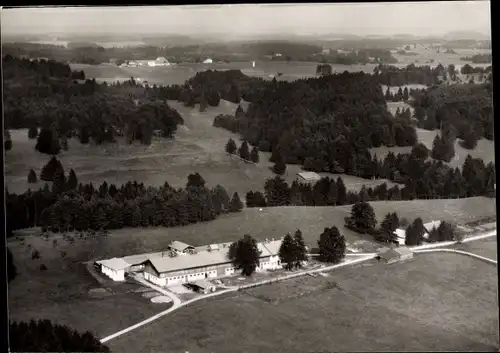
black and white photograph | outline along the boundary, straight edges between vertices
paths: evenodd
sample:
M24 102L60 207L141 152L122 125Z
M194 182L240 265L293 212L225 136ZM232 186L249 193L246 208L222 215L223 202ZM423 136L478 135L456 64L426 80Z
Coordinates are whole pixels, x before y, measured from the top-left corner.
M8 345L11 352L216 353L421 352L498 352L500 348L497 253L492 51L492 1L425 1L415 2L154 5L61 5L1 8L3 158Z

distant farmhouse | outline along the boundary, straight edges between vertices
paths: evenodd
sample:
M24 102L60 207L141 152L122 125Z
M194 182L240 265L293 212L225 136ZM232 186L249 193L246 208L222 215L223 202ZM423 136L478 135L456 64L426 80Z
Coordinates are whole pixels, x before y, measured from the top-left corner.
M159 57L155 60L131 60L124 63L119 66L122 67L140 67L144 66L153 67L162 67L169 66L171 65L167 59L163 57Z
M146 280L160 286L167 286L188 283L203 283L198 281L233 275L237 269L228 258L228 251L231 243L211 244L207 246L195 247L179 241L173 241L164 252L143 254L98 261L96 263L104 274L115 281L124 281L126 273L137 273L142 272ZM258 248L260 252L260 265L257 269L258 272L268 270L278 269L282 267L278 254L282 239L266 241L258 243Z
M203 64L212 64L213 62L214 61L210 58L206 58L203 62Z
M424 235L424 239L428 240L430 234L435 227L437 229L440 225L442 221L432 221L427 223L423 224L425 232ZM397 237L397 242L400 246L405 244L406 234L406 230L402 228L398 228L393 232Z
M310 183L314 183L320 180L321 178L322 177L318 174L314 172L301 172L297 174L297 181L301 182Z

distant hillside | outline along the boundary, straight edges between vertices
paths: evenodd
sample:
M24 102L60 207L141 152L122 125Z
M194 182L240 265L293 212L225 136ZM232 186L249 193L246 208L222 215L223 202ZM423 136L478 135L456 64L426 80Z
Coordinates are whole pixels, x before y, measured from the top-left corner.
M488 40L492 37L491 36L486 34L475 31L455 31L447 33L443 37L444 39L449 40Z

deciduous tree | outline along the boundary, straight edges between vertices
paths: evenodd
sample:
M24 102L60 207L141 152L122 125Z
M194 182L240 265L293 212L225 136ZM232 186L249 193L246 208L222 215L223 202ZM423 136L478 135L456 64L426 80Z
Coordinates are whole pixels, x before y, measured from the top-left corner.
M232 243L229 248L228 255L229 260L233 263L236 268L242 270L242 275L247 276L251 276L255 271L260 264L260 251L258 250L257 241L251 236L246 234L240 239L236 242Z

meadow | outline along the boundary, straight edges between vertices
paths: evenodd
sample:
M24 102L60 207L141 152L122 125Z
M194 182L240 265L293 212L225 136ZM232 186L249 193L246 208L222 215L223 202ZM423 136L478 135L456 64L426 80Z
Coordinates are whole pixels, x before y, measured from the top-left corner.
M496 237L493 237L482 240L467 243L459 244L454 246L456 249L473 253L482 256L495 260L497 260L497 241Z
M69 151L62 151L58 157L66 171L73 168L77 175L79 182L99 184L105 181L109 184L113 183L117 185L136 180L147 185L160 186L166 181L173 187L185 187L189 173L199 172L211 188L220 183L231 194L237 191L242 199L249 190L263 190L266 180L276 175L268 168L273 165L268 161L270 153L260 153L260 161L257 165L246 163L235 156L228 155L225 151L225 146L230 137L241 144L239 136L221 128L212 127L214 117L219 114L233 114L238 106L222 99L219 107L209 107L206 112L200 113L198 107L189 108L176 101L169 101L169 105L177 110L184 117L185 125L179 126L174 139L154 140L150 147L138 144L128 145L119 137L117 143L98 146L93 144L83 145L76 139L69 139ZM27 130L11 130L13 148L5 155L5 177L9 192L21 193L29 188L36 189L44 185L43 181L33 184L27 183L27 176L30 169L34 169L38 176L50 157L35 151L36 140L29 140ZM341 177L348 189L359 190L363 185L374 186L382 183L386 180L369 180L341 174L319 173L324 176ZM284 179L291 183L302 169L299 165L288 165ZM389 186L394 185L387 181Z
M328 280L336 282L340 287L316 292L296 299L281 301L275 304L256 298L255 294L282 295L296 291L297 283L313 288L323 282L316 278L302 278L255 288L248 294L240 293L199 302L108 342L111 349L122 352L210 352L244 352L379 351L495 351L498 346L497 276L495 267L477 260L454 254L418 254L414 260L402 264L390 265L374 262L339 269L329 273Z

